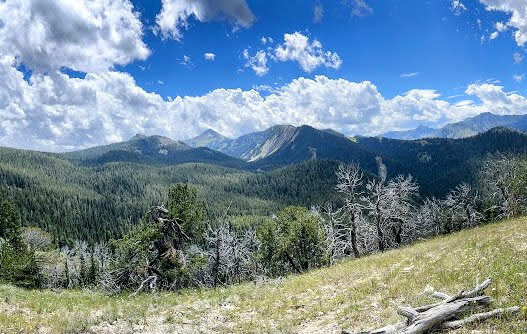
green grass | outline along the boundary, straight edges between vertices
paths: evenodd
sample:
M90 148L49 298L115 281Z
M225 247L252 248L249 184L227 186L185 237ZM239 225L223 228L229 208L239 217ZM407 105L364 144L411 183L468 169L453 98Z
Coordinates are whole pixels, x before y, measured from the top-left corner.
M412 246L341 263L329 268L315 270L306 274L256 284L250 283L230 287L199 291L192 290L175 293L146 294L134 298L128 295L107 296L102 293L87 291L33 291L0 285L0 333L200 333L338 333L343 329L359 330L382 325L399 320L395 311L397 305L419 305L432 301L423 292L428 285L444 292L451 293L473 286L477 277L481 279L492 276L494 281L487 293L492 296L496 307L527 306L527 218L521 218L489 225L418 243ZM527 312L518 316L496 319L454 333L527 333Z

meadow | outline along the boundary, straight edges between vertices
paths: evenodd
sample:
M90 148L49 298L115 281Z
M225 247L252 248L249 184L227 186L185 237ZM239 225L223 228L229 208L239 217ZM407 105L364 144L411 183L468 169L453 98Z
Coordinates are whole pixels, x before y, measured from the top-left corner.
M150 293L133 296L129 294L110 295L88 290L26 290L7 285L0 285L0 333L270 333L339 333L344 329L354 331L376 328L399 320L396 310L397 305L421 305L432 301L425 291L431 288L452 294L464 288L472 287L476 280L492 276L493 283L487 292L494 300L493 307L522 306L520 315L495 319L459 330L453 333L527 333L527 218L517 218L487 225L416 243L410 246L352 260L347 260L333 266L283 278L211 289Z

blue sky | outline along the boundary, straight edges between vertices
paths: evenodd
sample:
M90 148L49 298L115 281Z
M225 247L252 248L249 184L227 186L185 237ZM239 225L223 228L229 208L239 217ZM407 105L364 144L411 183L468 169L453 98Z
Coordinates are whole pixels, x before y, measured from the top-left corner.
M176 139L190 138L209 128L233 137L264 129L275 124L309 125L319 128L332 128L348 135L378 135L388 131L409 129L422 125L437 127L485 112L500 114L527 114L527 2L516 0L403 0L292 0L288 1L234 0L19 0L0 2L0 101L0 145L49 151L65 151L125 140L138 133L163 135Z
M514 81L513 75L524 72L526 63L514 64L513 52L524 53L509 33L489 42L488 37L494 30L494 23L505 20L508 15L502 12L485 10L485 6L477 1L466 2L467 10L453 16L451 1L421 1L417 0L397 1L371 1L367 4L373 11L360 17L351 15L353 5L338 1L309 1L311 0L270 1L247 1L257 19L250 28L232 31L232 25L225 21L201 23L195 19L190 19L190 27L179 42L169 39L164 40L149 31L145 34L145 41L154 53L145 61L130 64L123 69L132 74L141 86L158 92L164 96L191 95L200 95L216 88L236 88L249 89L255 85L282 85L300 76L311 78L320 73L331 78L343 78L354 81L370 80L388 97L403 93L414 88L431 88L449 96L461 94L469 83L491 79L497 79L509 89L525 92L525 83ZM247 68L243 69L244 61L242 55L243 49L256 50L262 48L261 37L272 37L276 43L282 41L284 33L297 32L319 40L325 49L334 51L342 58L342 66L338 69L318 68L311 73L306 73L296 64L291 62L274 64L267 75L260 77ZM134 4L141 13L141 19L146 26L153 25L161 7L161 2L135 0ZM322 5L324 14L320 23L313 23L315 5ZM217 54L214 62L206 61L202 56L206 52ZM181 64L185 55L191 58L193 65L187 67ZM400 78L402 73L418 73L415 77ZM147 67L144 71L139 66Z

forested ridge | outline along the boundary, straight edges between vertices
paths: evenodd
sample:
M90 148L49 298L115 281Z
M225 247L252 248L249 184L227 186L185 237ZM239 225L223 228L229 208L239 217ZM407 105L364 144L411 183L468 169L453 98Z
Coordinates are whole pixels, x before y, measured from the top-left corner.
M458 140L446 139L432 139L409 141L360 137L353 141L339 135L306 127L300 130L307 135L297 138L305 143L301 145L290 144L269 157L254 163L255 167L233 169L212 164L194 163L161 163L152 160L102 162L94 163L102 156L124 147L126 152L140 148L144 152L157 153L161 147L175 147L177 152L190 150L183 143L168 141L162 137L147 138L139 137L130 142L65 154L44 153L5 148L0 148L0 190L20 208L23 225L40 227L51 233L57 242L65 244L78 239L94 242L118 237L139 221L149 207L163 202L170 186L177 183L188 183L196 186L199 194L207 204L207 212L218 212L229 206L229 214L238 217L236 221L253 220L271 214L288 205L312 206L338 201L333 190L336 184L335 170L340 162L355 162L367 173L376 174L375 156L381 156L391 176L411 173L420 185L420 193L425 196L443 197L450 189L463 182L474 182L481 162L487 154L496 152L523 153L527 147L527 136L517 131L499 128L477 136ZM280 167L262 171L253 169L262 164ZM315 149L318 156L313 160L309 148ZM348 145L358 148L349 151ZM329 156L323 152L333 152Z
M523 153L527 143L527 136L519 132L499 128L471 138L456 140L399 141L376 138L349 138L303 126L293 139L262 160L276 159L276 168L266 170L251 168L234 169L212 164L194 163L173 164L141 161L132 163L126 160L94 164L97 159L118 147L141 155L170 157L167 151L174 147L173 153L195 149L162 137L134 137L131 143L123 143L79 153L56 154L0 148L0 267L0 280L26 287L66 288L83 287L97 288L114 293L135 290L135 294L149 290L178 290L183 288L225 285L304 272L348 258L355 258L404 246L418 240L451 233L503 218L518 216L527 212L527 156ZM356 151L358 162L349 162ZM287 157L296 163L283 165ZM299 137L306 141L297 144Z
M61 243L69 243L78 239L93 242L117 237L141 219L149 207L163 202L169 186L178 183L188 183L196 186L201 197L208 203L207 208L210 212L218 212L229 205L232 216L258 216L267 215L288 204L309 205L315 197L327 198L335 182L332 170L336 163L318 161L265 173L257 173L226 168L219 166L194 163L166 166L119 162L95 166L84 166L46 153L32 152L3 148L0 152L0 190L22 209L21 215L24 226L38 226L49 232ZM325 176L321 174L321 170L327 171Z

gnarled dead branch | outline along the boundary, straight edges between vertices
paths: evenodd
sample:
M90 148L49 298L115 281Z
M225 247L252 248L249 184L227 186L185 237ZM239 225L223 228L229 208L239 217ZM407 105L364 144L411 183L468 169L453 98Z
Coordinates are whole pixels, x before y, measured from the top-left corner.
M153 275L151 276L150 276L143 281L139 287L132 295L133 296L135 296L145 290L147 286L152 291L153 291L156 285L157 280L157 276Z
M415 308L406 306L398 308L398 314L407 319L397 324L387 326L376 330L359 332L358 334L424 334L431 333L438 330L446 330L459 328L471 323L483 321L493 317L513 314L519 312L519 307L501 308L486 312L474 314L467 316L468 312L482 308L487 307L492 303L492 299L488 296L483 295L484 291L491 283L491 279L489 278L480 284L477 282L475 287L468 291L461 291L455 295L451 296L441 292L433 292L432 297L443 300L440 302ZM351 334L351 332L343 331L342 334Z

